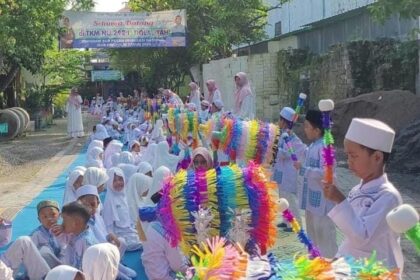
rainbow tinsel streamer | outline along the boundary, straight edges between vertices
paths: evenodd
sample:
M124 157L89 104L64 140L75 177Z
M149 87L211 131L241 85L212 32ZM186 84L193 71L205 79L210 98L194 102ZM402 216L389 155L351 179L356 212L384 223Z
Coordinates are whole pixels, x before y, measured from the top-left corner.
M235 165L221 167L204 171L180 171L167 181L164 185L162 198L158 206L158 211L162 225L166 232L166 235L172 246L179 246L185 254L189 254L190 250L197 241L192 212L197 212L200 208L208 209L212 217L209 231L211 236L226 236L232 226L234 215L231 211L249 211L251 217L249 235L252 242L258 245L263 254L275 244L276 232L275 218L277 211L277 207L275 195L276 184L268 180L269 178L262 167L251 162L248 166L242 169ZM244 248L246 244L241 244Z
M319 103L319 107L322 113L322 118L324 131L324 135L323 139L324 143L323 153L324 165L324 181L329 184L333 184L333 171L335 160L334 139L331 130L332 125L330 113L331 113L334 107L334 104L332 100L321 100Z
M283 211L282 215L285 220L291 225L293 231L298 237L301 243L305 245L311 258L316 258L320 256L320 252L312 242L305 232L303 228L301 228L301 227L291 211L287 209Z

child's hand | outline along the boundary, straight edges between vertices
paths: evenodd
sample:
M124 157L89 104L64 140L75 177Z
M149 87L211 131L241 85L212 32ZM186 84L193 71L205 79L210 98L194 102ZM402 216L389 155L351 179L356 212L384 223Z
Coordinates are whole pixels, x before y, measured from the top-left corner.
M298 170L300 170L302 166L301 162L297 161L293 163L293 166Z
M53 235L57 236L64 232L64 227L61 225L55 224L57 225L53 225L51 228L51 231Z
M325 183L327 182L323 181L323 192L325 197L329 200L337 204L341 203L344 199L345 201L345 197L339 189L333 184Z
M113 244L119 248L121 244L120 243L120 242L117 237L117 236L112 233L110 233L109 235L108 233L107 240L112 244Z

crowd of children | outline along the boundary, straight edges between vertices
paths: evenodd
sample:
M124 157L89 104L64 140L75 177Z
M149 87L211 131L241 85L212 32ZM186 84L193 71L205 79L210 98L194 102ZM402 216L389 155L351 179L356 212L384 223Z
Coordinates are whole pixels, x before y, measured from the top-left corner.
M164 114L160 114L157 119L151 118L146 107L147 101L143 96L135 96L136 102L128 101L122 96L106 103L98 96L91 108L91 113L101 118L89 140L86 164L73 170L69 173L61 208L57 201L46 200L39 203L37 207L40 226L33 231L30 237L22 237L15 241L0 258L0 272L4 279L11 279L23 262L28 279L134 279L137 273L120 262L125 251L137 251L149 280L175 279L175 273L186 271L189 263L178 248L170 246L162 226L153 210L159 201L164 180L181 169L206 170L227 164L235 160L221 151L211 151L214 143L203 141L193 150L191 143L179 142L178 151L174 151L174 147ZM304 122L304 133L311 144L305 145L291 129L296 112L288 106L280 110L278 125L281 131L274 164L270 167L273 180L278 183L280 197L286 197L299 223L304 213L307 233L320 250L322 256L332 258L339 256L368 257L373 251L390 269L397 268L402 272L403 258L398 235L390 230L384 217L393 208L402 203L401 196L388 180L384 168L392 148L395 132L381 121L366 119L353 119L345 138L344 145L349 167L361 180L346 198L335 184L328 184L323 181L324 168L322 113L316 110L308 110ZM251 106L253 96L244 73L239 73L236 78L238 89L234 113L224 112L221 94L213 80L206 81L209 93L204 100L196 83L191 83L190 103L184 105L178 95L168 89L161 89L155 100L168 106L198 113L201 124L212 118L254 118L252 108L242 108L242 104ZM0 239L2 246L10 241L11 222L1 220ZM345 240L339 247L336 240L336 226L345 234ZM284 137L293 147L298 160L292 159ZM285 221L278 225L291 232L291 225ZM191 154L187 165L179 164Z

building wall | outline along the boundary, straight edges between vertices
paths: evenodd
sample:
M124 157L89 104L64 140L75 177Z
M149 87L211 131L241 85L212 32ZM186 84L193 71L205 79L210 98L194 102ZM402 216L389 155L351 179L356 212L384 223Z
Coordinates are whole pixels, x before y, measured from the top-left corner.
M280 21L282 22L282 34L284 34L298 30L304 26L314 22L334 16L365 6L374 2L374 0L291 0L283 5L280 9L276 9L269 12L268 17L268 24L266 27L266 32L269 38L273 38L275 34L275 24ZM279 0L265 0L266 4L272 6L278 4Z

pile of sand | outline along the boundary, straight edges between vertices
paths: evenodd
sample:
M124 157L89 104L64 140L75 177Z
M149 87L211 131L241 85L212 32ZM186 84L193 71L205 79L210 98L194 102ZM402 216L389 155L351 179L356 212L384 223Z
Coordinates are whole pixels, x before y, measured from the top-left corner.
M392 91L379 91L361 95L357 97L343 100L336 103L334 112L332 117L334 124L333 132L338 146L342 146L344 136L353 117L372 118L382 120L391 126L397 133L393 154L390 165L394 170L410 172L420 172L420 138L419 140L420 129L420 98L408 91L394 90Z

